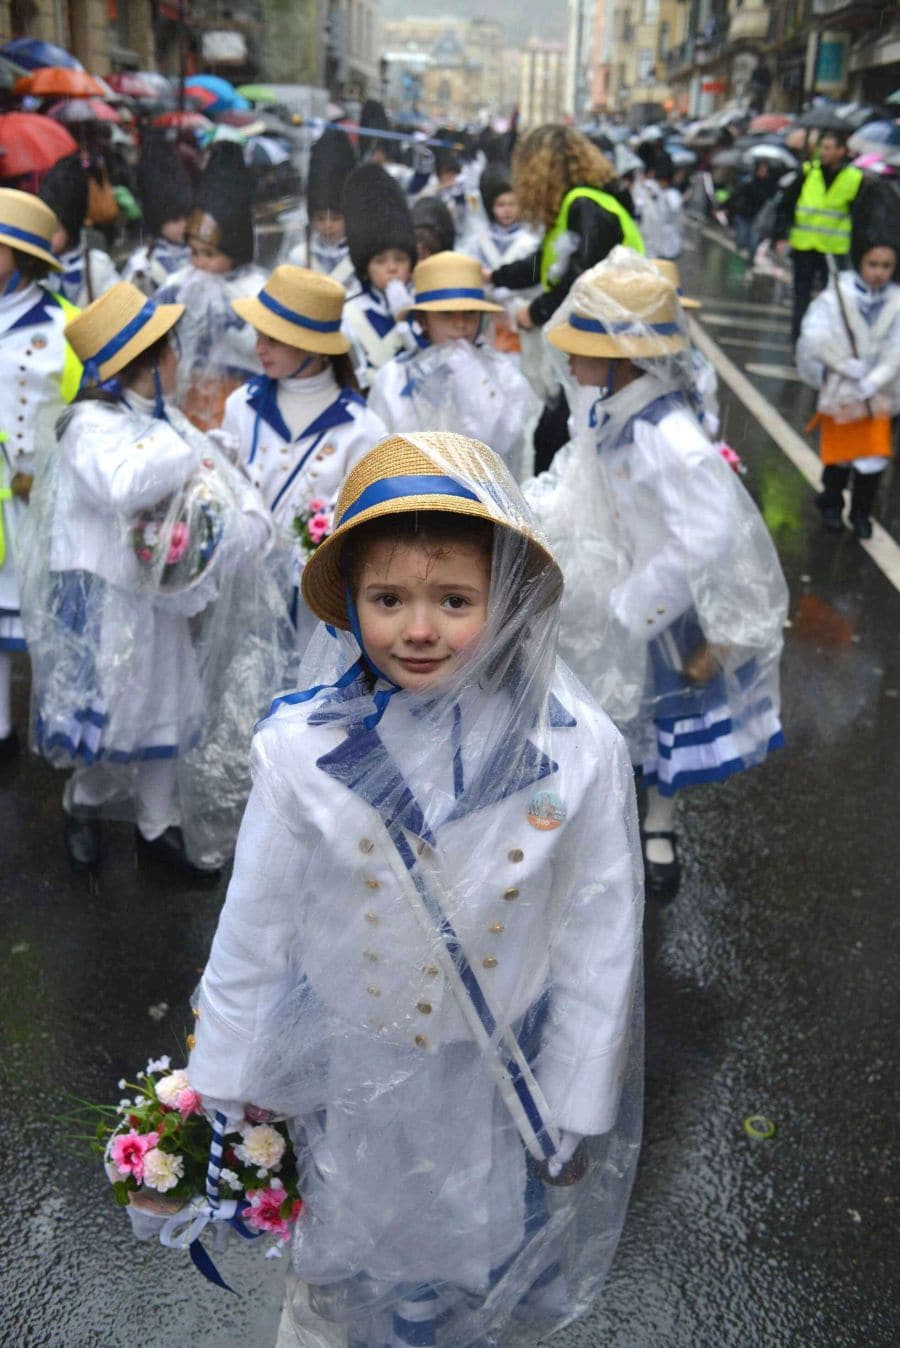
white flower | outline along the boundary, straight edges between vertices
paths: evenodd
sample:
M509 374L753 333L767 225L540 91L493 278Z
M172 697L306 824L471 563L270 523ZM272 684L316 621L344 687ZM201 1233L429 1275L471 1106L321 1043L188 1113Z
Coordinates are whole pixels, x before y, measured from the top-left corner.
M274 1190L277 1189L282 1189L284 1186L282 1180L276 1176L272 1178L271 1183L269 1187Z
M233 1190L241 1190L241 1182L237 1174L233 1171L227 1168L223 1168L220 1173L220 1182L226 1185Z
M145 1070L147 1074L151 1074L161 1071L168 1071L171 1065L171 1061L169 1055L164 1055L157 1059L149 1059Z
M183 1158L179 1155L172 1155L161 1151L157 1146L147 1151L143 1159L143 1184L162 1193L174 1188L183 1176L184 1170Z
M281 1258L283 1248L281 1244L271 1246L266 1252L265 1258L269 1259L272 1258Z
M182 1093L189 1088L187 1072L183 1070L176 1070L158 1081L155 1086L157 1098L162 1104L172 1109L178 1109Z
M127 1088L127 1083L124 1078L119 1080L118 1085L118 1089L123 1090Z
M246 1165L269 1170L278 1170L285 1150L285 1141L279 1132L269 1125L259 1125L242 1129L242 1143L234 1147L236 1155Z
M256 1173L256 1177L259 1179L267 1179L269 1176L269 1171L264 1168L259 1168Z

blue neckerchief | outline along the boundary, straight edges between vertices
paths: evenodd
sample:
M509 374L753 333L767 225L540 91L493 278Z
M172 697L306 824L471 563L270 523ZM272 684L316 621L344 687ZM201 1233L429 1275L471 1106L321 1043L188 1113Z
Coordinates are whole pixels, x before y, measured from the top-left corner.
M366 307L364 312L370 324L380 338L384 338L396 325L396 319L387 309L387 302L383 292L378 291L367 282L362 289L362 293L370 298L377 307Z
M284 497L311 456L318 448L328 431L340 425L352 422L354 418L353 407L364 405L362 398L351 388L343 388L329 406L293 440L277 404L277 382L263 375L249 381L250 392L246 402L256 413L248 465L254 462L258 447L260 423L263 419L286 442L294 445L312 437L312 442L298 461L270 505L270 510L274 510Z
M509 226L503 226L492 220L489 230L490 236L494 243L500 248L508 247L510 242L515 238L522 228L521 222L515 222Z
M653 425L657 425L669 414L679 409L694 411L687 396L682 390L672 390L660 395L628 420L607 449L617 449L631 443L634 437L634 426L639 420ZM598 425L601 430L604 423L602 419Z
M52 321L51 320L52 314L59 311L59 305L54 295L39 287L40 296L28 310L0 334L1 337L18 329Z

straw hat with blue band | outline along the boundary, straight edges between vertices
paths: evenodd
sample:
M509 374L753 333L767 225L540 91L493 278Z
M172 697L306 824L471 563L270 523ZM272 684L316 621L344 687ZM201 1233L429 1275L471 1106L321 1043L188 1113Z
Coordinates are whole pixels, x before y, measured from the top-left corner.
M345 354L349 349L350 342L341 331L341 318L346 293L343 286L332 279L311 270L283 264L275 269L257 296L231 301L236 313L253 327L273 339L304 351L333 355Z
M554 557L541 542L506 518L491 503L489 481L480 497L473 489L485 474L484 463L485 447L478 442L447 432L424 432L408 438L399 434L385 439L361 459L346 478L335 509L335 530L316 550L303 568L301 583L303 599L321 620L345 631L353 628L346 597L346 579L341 564L342 545L353 528L383 516L428 511L475 517L524 535L537 570L559 569ZM453 471L454 463L459 465L458 477ZM424 451L431 447L434 458Z
M676 286L658 271L653 263L626 248L618 247L602 262L576 278L566 299L543 331L551 345L569 354L620 359L658 357L676 354L687 347L687 339Z
M129 282L118 282L65 326L65 336L83 365L86 382L103 382L120 371L172 328L185 311L182 304L158 305Z
M686 296L682 293L679 269L676 262L665 259L651 259L652 264L659 274L670 281L675 286L681 306L686 310L698 310L703 307L699 300Z
M476 260L456 252L444 251L433 255L417 265L413 273L414 301L408 312L424 311L443 312L473 311L495 313L502 311L502 306L491 302L485 296L481 264Z
M10 188L0 188L0 242L12 249L30 254L40 259L57 271L63 270L61 264L52 251L51 243L53 235L60 226L55 212L35 195Z

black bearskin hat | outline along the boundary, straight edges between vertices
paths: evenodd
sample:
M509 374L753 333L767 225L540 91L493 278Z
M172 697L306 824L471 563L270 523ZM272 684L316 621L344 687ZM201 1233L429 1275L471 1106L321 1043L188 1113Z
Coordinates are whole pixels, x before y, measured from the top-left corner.
M138 193L141 201L144 227L149 235L157 238L167 222L187 218L192 206L192 189L190 179L172 140L163 132L148 131L143 137L137 171Z
M899 257L894 272L894 281L900 274L900 191L888 180L865 183L854 205L851 244L851 254L854 266L858 268L862 258L870 249L878 247L891 247Z
M417 241L421 240L430 254L445 251L453 251L455 240L455 228L451 214L447 206L439 197L425 196L418 199L413 207L412 215Z
M355 153L349 139L343 131L327 128L319 139L313 144L310 153L307 189L307 210L310 217L316 212L327 211L337 214L341 213L344 184L356 165Z
M58 161L43 178L38 189L38 195L56 214L67 234L71 247L78 243L88 207L88 175L78 154L72 154Z
M356 274L361 282L366 282L368 265L374 255L394 247L407 253L413 266L417 261L417 249L412 216L403 191L387 171L377 164L362 164L347 178L342 201L347 243Z
M462 137L451 127L441 127L434 134L433 140L445 142L447 144L434 147L435 169L438 174L453 173L454 175L460 172L462 161L459 147Z
M388 131L392 129L389 117L382 103L373 99L367 99L362 106L359 117L359 127L376 131ZM393 143L389 140L382 140L369 136L360 136L360 152L363 159L369 158L375 151L380 149L390 158L394 158Z
M197 188L193 208L188 219L186 234L220 250L230 258L236 267L251 263L254 255L254 243L252 209L253 190L251 174L245 163L241 146L234 141L220 141L213 144L209 159Z
M511 170L508 164L497 161L489 163L482 173L479 182L480 192L484 208L489 220L493 220L493 207L496 199L500 196L513 191Z

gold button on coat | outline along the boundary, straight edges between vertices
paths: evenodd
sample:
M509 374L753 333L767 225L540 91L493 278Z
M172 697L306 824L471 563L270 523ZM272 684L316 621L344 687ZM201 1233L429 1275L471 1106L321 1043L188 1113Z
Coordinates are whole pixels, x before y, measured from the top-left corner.
M513 863L519 863L523 861L524 857L524 852L518 848L514 848L508 852L508 860Z
M518 897L520 892L518 888L510 887L504 891L503 897L506 901L510 901L514 900Z
M417 1010L424 1015L430 1014L432 1011L432 1005L428 1001L422 1000L417 1003Z
M372 852L374 848L374 844L369 838L362 838L358 845L361 852L365 854L368 854Z
M481 962L483 967L486 969L491 969L497 967L498 961L496 957L491 956L483 958Z

